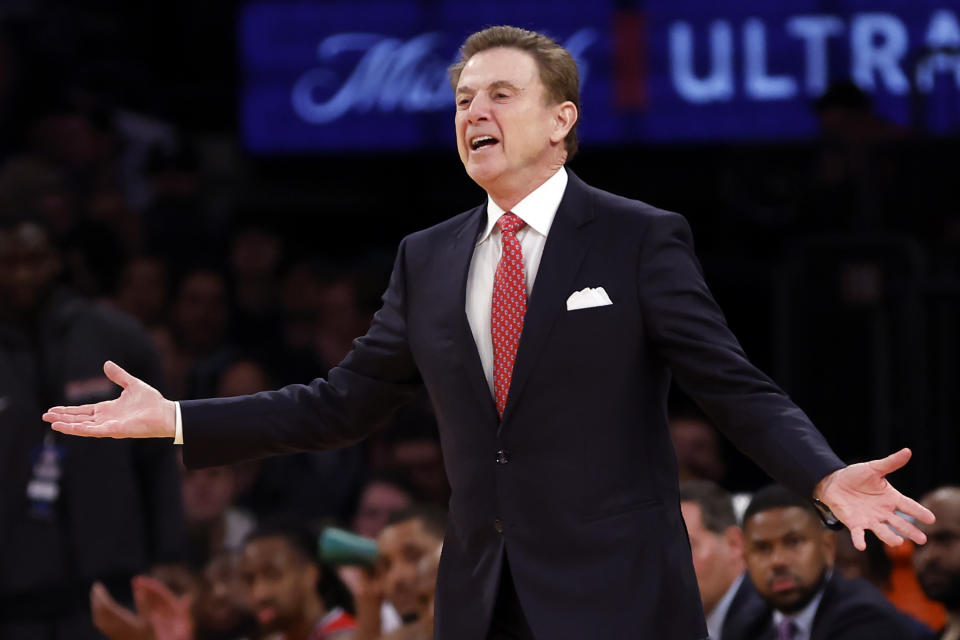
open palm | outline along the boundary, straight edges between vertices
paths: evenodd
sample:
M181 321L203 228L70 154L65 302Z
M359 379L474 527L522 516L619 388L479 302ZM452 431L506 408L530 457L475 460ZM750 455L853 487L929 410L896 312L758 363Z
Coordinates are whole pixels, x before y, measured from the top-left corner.
M903 467L911 457L910 449L903 449L883 459L850 465L827 476L818 484L815 495L828 505L838 519L849 529L855 547L861 550L865 549L865 530L872 530L885 544L896 545L902 543L904 535L920 545L926 542L926 536L902 514L929 524L934 521L934 514L924 507L895 489L885 476Z
M52 407L42 416L43 420L50 422L53 429L65 434L92 437L131 438L164 437L174 437L176 414L174 403L165 399L157 390L110 361L104 363L104 374L123 389L118 399L85 405Z

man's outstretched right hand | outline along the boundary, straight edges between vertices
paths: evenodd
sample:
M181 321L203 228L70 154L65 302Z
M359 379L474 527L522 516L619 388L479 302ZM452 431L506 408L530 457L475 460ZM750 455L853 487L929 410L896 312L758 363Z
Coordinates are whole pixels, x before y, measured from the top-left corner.
M41 418L50 423L53 429L65 434L92 437L133 438L165 437L174 438L176 430L176 410L175 403L166 399L154 388L129 373L113 362L107 361L103 367L106 377L124 389L118 399L92 404L73 406L59 406L50 408Z

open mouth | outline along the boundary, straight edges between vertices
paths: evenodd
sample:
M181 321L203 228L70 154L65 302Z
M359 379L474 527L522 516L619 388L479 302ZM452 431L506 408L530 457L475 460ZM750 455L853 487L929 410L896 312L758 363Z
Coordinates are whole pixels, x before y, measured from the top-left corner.
M477 151L497 144L500 141L490 135L483 135L472 138L469 142L470 146L473 151Z

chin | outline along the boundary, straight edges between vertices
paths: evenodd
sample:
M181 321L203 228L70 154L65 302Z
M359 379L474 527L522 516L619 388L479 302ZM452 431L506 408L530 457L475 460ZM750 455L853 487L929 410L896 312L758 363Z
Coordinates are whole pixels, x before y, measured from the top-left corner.
M492 185L503 173L503 168L488 162L479 163L469 162L466 166L466 170L470 178L480 186L485 189Z

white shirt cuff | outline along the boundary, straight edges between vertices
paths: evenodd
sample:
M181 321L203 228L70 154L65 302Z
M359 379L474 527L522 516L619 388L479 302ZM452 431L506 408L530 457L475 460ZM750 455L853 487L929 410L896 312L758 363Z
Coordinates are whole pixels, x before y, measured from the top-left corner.
M175 402L176 413L175 430L174 444L180 445L184 444L183 443L182 420L180 404L179 402Z

